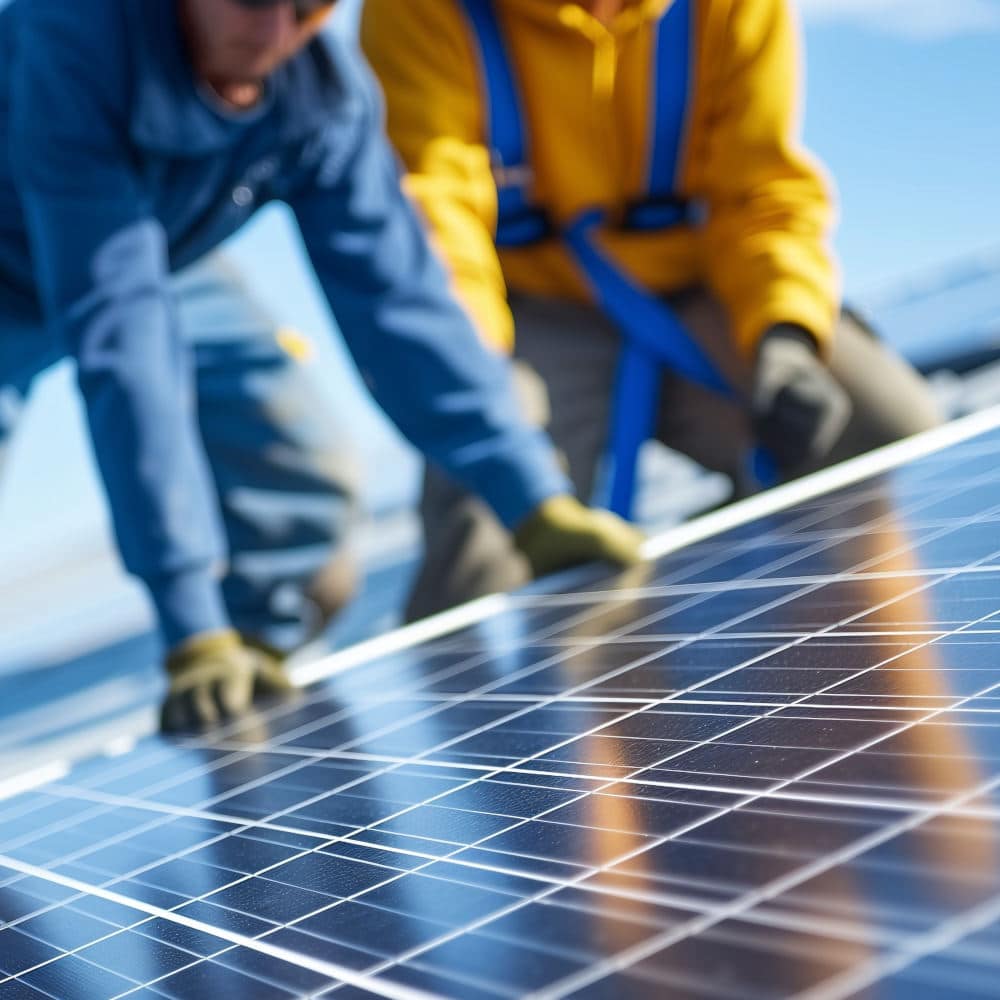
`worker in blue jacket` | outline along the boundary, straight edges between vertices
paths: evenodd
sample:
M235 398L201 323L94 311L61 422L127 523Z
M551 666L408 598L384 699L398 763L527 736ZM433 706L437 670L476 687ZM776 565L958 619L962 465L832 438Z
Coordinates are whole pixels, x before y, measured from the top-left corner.
M639 535L608 512L588 510L575 500L547 439L517 416L506 364L481 346L399 185L397 166L383 136L380 105L360 59L342 43L316 34L332 3L308 0L14 0L0 15L0 342L11 328L22 346L30 329L33 345L16 370L0 370L0 385L21 381L61 356L72 355L123 561L148 587L168 652L169 689L161 718L166 729L189 728L241 713L256 695L287 686L278 661L241 641L218 582L225 558L218 499L198 431L192 355L180 333L170 274L204 257L271 199L290 205L309 256L356 362L376 400L410 440L451 477L484 497L511 529L536 574L601 556L625 564L638 559Z

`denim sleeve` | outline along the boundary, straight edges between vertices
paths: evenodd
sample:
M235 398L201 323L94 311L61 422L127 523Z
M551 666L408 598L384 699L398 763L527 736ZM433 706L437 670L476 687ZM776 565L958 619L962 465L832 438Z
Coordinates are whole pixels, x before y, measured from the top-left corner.
M514 527L548 496L573 491L546 436L519 416L508 361L484 346L450 289L447 276L411 203L401 191L398 165L382 130L381 111L370 77L359 69L351 77L356 114L341 117L324 132L324 153L300 191L290 198L310 257L349 348L374 398L405 436L447 474L488 501L508 527Z
M167 284L168 260L164 231L154 219L128 157L119 109L113 45L103 60L87 50L88 34L80 25L90 6L41 0L33 13L25 14L12 68L11 115L16 142L12 151L14 174L28 229L35 272L47 318L75 359L97 461L110 503L117 540L126 568L149 585L167 642L173 644L197 632L226 626L226 619L213 570L222 553L218 514L195 422L191 363L180 337Z

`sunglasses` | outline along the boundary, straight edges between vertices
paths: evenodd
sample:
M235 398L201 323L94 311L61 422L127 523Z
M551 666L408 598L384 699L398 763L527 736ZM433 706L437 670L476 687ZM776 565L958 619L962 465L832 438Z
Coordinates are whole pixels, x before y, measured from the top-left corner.
M305 21L334 5L335 0L292 0L296 18L300 21ZM257 9L274 6L289 0L234 0L239 6L249 9Z

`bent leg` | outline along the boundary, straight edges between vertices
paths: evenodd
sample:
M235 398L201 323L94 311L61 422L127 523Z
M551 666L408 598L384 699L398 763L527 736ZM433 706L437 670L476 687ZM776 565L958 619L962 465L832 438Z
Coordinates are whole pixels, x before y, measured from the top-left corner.
M860 324L853 316L845 312L837 326L830 359L831 371L851 398L852 414L844 433L822 465L829 465L931 428L943 422L944 415L926 380L901 357Z
M748 476L748 456L755 443L747 402L752 376L751 366L738 354L731 337L728 318L721 304L705 290L692 289L672 298L669 302L736 389L738 399L727 400L676 377L667 379L661 413L661 439L710 469L726 473L734 482L734 498L753 492L755 485ZM813 463L785 472L782 479L789 480L938 425L944 418L926 381L903 359L858 322L850 313L845 312L838 323L829 360L829 369L851 399L853 412L846 428L829 453Z
M546 428L561 454L574 487L583 498L592 492L594 473L606 439L609 398L618 346L615 331L595 309L568 302L515 295L511 297L517 340L515 381L524 415L529 421ZM409 622L487 594L512 590L531 581L529 564L515 548L510 534L484 502L465 491L434 469L427 469L420 511L424 530L425 554L405 612Z
M424 540L424 555L408 599L405 615L407 622L415 621L484 595L516 589L529 581L531 576L527 561L515 549L508 531L485 502L456 483L437 468L426 465L420 509ZM524 414L535 423L544 425L547 421L547 402L544 385L529 365L515 364L514 380Z
M733 500L754 491L755 487L749 476L749 458L754 442L746 400L749 394L750 368L735 349L727 313L715 296L699 288L693 288L669 297L667 303L730 385L734 386L736 398L727 398L671 373L665 374L658 425L658 437L667 446L686 455L706 469L726 475L733 482Z
M285 652L308 640L354 594L354 565L345 540L353 520L358 473L347 449L340 419L306 340L291 331L281 331L251 297L236 274L218 258L211 258L177 277L177 290L183 328L193 347L197 367L198 413L203 439L219 495L231 555L222 590L234 626L245 635Z

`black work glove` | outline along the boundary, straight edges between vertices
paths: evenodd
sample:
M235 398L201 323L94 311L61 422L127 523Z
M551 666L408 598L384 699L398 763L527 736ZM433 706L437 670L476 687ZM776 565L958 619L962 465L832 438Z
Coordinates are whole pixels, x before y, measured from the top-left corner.
M822 459L840 438L850 418L852 406L850 399L819 357L815 339L803 329L792 325L782 324L771 328L765 335L759 347L751 401L753 428L759 442L770 454L783 472L792 471L805 463Z
M169 678L169 688L161 710L161 729L165 732L200 730L241 715L249 710L255 697L291 692L292 685L283 671L279 660L260 650L246 647L235 631L226 630L197 635L170 653L165 665Z

